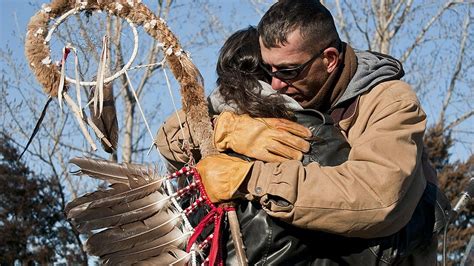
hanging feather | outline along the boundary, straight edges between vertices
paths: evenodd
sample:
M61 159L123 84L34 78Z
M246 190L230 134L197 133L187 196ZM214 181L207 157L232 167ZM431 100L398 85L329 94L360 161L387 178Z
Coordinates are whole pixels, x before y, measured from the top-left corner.
M101 143L104 150L109 153L113 153L117 149L118 139L118 125L116 109L112 83L108 83L103 86L103 101L101 107L103 104L103 109L101 113L97 113L94 106L89 105L90 110L90 114L92 121L103 134L105 136L96 136L101 139ZM91 89L91 98L88 100L91 100L95 97L92 95L100 95L96 91L97 86L93 86ZM105 142L102 138L106 138L109 142L109 143ZM96 100L100 100L99 96ZM109 146L110 142L111 146Z
M31 143L34 138L38 132L45 116L46 112L50 102L52 101L52 97L50 96L49 95L45 104L38 120L36 123L32 133L24 149L20 155L18 159L19 160L20 160L27 150Z
M65 211L68 215L72 217L75 215L74 212L81 212L85 210L91 203L97 200L128 191L130 189L128 185L119 183L109 185L111 189L103 190L101 189L92 193L88 193L68 203L65 207Z
M162 189L162 180L158 180L150 183L144 186L136 188L131 189L127 191L117 194L113 195L109 197L97 200L91 203L90 207L108 207L113 206L119 204L129 203L133 201L144 197L158 190Z
M77 103L79 107L79 110L81 110L80 115L83 120L83 114L81 93L80 76L79 62L76 48L74 47L70 44L68 44L67 48L69 48L74 54L74 63L75 69L74 67L75 77L76 99Z
M81 169L70 173L77 175L86 175L112 183L122 183L129 184L130 178L135 179L146 177L147 180L153 180L158 178L154 170L149 166L137 164L121 164L105 160L85 158L83 157L75 157L68 162L76 165ZM143 184L148 183L146 180Z

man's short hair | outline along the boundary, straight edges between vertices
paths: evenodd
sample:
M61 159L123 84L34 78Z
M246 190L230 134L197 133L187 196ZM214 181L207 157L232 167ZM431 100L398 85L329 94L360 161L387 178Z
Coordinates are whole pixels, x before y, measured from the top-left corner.
M316 52L329 46L332 46L340 50L340 39L332 16L328 9L317 0L281 0L269 8L258 25L258 31L263 43L264 47L272 48L287 44L287 38L289 34L298 29L299 29L303 39L305 40L305 47Z

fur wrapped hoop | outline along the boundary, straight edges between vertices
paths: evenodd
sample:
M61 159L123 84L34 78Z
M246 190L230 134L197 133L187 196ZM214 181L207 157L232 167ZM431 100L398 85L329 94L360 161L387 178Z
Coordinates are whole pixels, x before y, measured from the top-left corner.
M56 19L60 21L62 16L69 12L96 11L104 11L127 20L135 25L142 26L149 35L160 42L168 64L176 80L180 83L183 109L186 113L191 128L195 133L195 138L200 144L200 148L203 156L216 153L212 143L212 130L203 88L203 81L200 73L187 54L182 49L177 39L167 26L165 21L157 16L138 0L91 0L87 1L73 0L53 0L50 4L44 5L30 20L25 42L25 53L30 66L43 89L50 96L57 97L61 77L60 68L52 63L48 35L51 27L57 27L57 25L49 25L52 20ZM69 85L66 80L64 86Z

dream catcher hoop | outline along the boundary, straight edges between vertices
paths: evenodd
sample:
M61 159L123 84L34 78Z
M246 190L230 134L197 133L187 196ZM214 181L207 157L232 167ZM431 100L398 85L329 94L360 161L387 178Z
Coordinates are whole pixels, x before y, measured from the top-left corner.
M57 97L61 106L62 98L74 112L83 134L94 149L96 148L87 130L87 126L91 127L101 141L111 148L113 144L82 110L80 95L80 86L96 86L92 102L96 115L100 116L103 109L105 84L123 75L129 80L127 72L136 56L138 48L138 36L135 26L142 26L149 35L160 42L165 61L180 85L183 109L194 138L198 143L203 157L217 153L211 140L212 130L204 93L202 77L164 21L159 18L138 0L96 0L92 1L54 0L49 5L45 5L30 20L25 41L25 52L31 68L49 99ZM185 168L165 178L161 178L149 167L86 159L76 159L72 161L82 169L76 173L106 180L113 184L107 189L88 194L73 201L67 207L68 216L80 231L95 229L106 229L87 240L88 251L101 257L103 262L113 264L123 262L127 264L142 261L171 264L182 264L189 260L192 264L196 263L196 253L204 250L209 243L218 243L219 224L225 211L229 213L229 224L233 229L232 236L241 263L245 264L242 241L238 231L238 224L235 213L231 207L213 205L209 202L199 181L199 174L192 168ZM126 20L131 27L134 37L134 49L128 62L116 73L107 76L103 58L107 57L107 37L103 38L103 48L95 81L81 81L76 69L74 79L65 75L65 62L68 54L72 52L77 60L77 54L73 45L65 45L60 66L52 63L49 43L56 28L68 17L79 12L103 11ZM186 218L203 202L208 206L208 215L194 229ZM200 191L200 197L183 209L178 201L189 192ZM169 181L179 176L193 180L189 185L176 191ZM207 259L207 263L219 263L217 247L213 246ZM204 228L214 222L213 233L206 237L200 236ZM76 87L77 104L67 93L70 86ZM125 232L126 236L119 236L116 232ZM151 231L161 233L147 235ZM119 241L119 245L109 241ZM100 252L93 248L100 248ZM206 263L204 256L202 262ZM111 250L106 249L113 246Z
M169 30L164 20L159 18L139 1L77 1L57 0L46 6L31 18L25 42L25 54L35 75L42 86L45 93L52 97L64 98L74 111L82 116L79 105L72 104L71 97L66 93L60 93L72 83L82 83L77 79L67 78L61 74L62 70L58 65L52 63L49 43L52 33L63 20L72 14L85 11L104 11L128 21L135 33L135 25L142 26L149 35L160 42L167 64L180 85L183 107L187 115L192 118L190 125L198 140L201 140L200 147L203 156L215 153L211 140L212 131L210 122L208 118L206 102L204 98L204 93L202 79L199 72L188 56L183 50L174 34ZM97 78L98 82L82 82L84 84L101 86L105 82L114 79L125 73L134 58L133 53L131 58L120 71L109 77L99 74ZM85 126L81 126L82 131L91 144L90 138L86 132ZM49 24L53 19L57 19L50 30ZM134 52L137 45L136 36L134 32L135 43ZM97 95L102 93L99 88ZM88 123L96 131L92 124ZM77 120L81 123L82 118ZM96 105L98 100L96 96Z

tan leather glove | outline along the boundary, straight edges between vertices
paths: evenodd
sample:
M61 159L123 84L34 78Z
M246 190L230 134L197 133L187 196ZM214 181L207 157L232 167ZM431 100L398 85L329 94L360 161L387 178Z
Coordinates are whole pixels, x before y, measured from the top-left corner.
M235 197L238 188L242 184L253 165L253 162L248 162L236 157L232 157L225 154L217 154L208 156L201 160L199 162L196 167L202 179L203 185L210 200L214 203L228 201Z
M214 142L216 147L219 151L232 150L237 153L266 162L281 162L290 159L301 160L304 152L309 152L310 144L303 138L308 138L312 135L310 130L299 124L285 119L273 118L253 118L247 115L238 115L231 112L223 112L217 119L214 126Z

